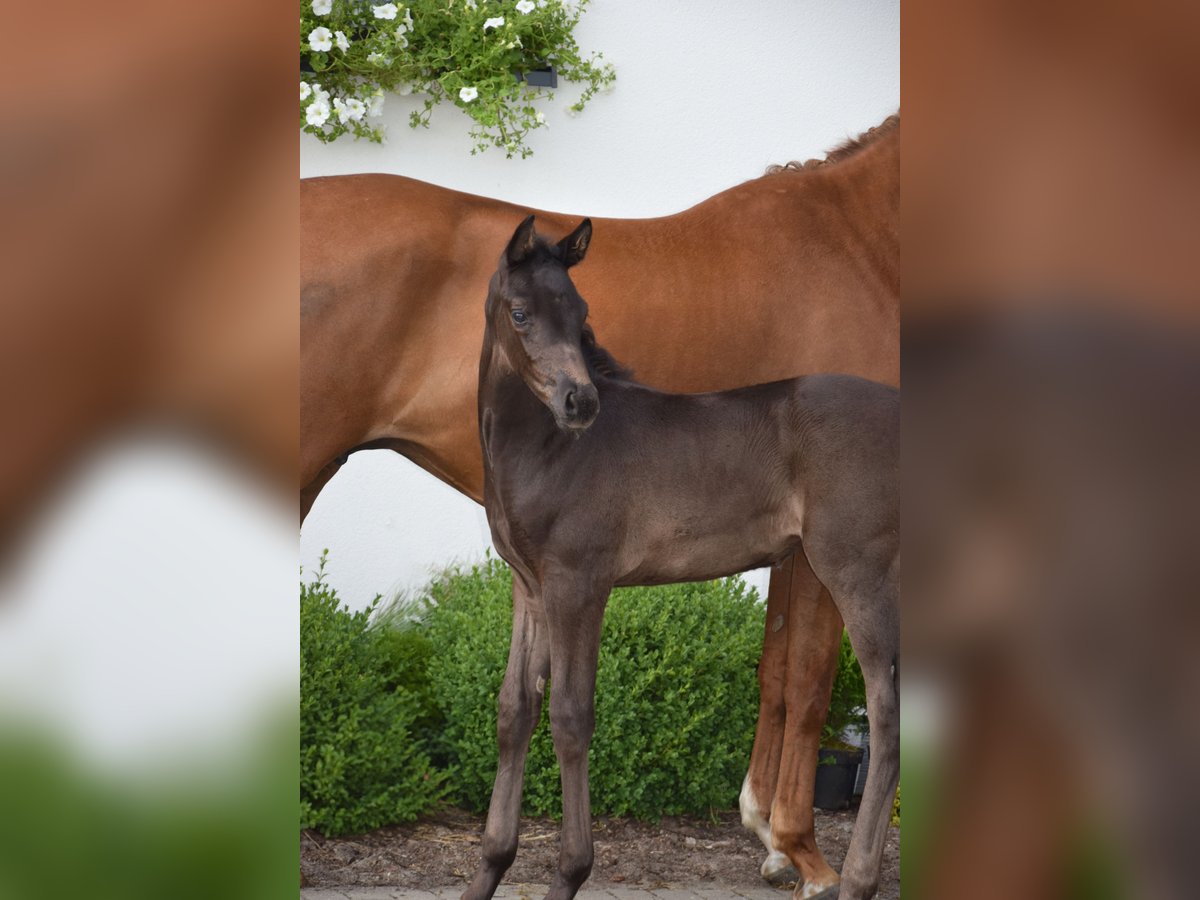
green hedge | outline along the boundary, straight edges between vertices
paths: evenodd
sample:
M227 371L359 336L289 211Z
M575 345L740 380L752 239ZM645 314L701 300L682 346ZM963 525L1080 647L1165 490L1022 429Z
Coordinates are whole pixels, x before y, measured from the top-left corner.
M415 818L440 800L442 777L434 769L424 744L436 717L428 702L428 682L424 671L429 649L423 635L413 629L380 629L368 627L375 606L354 614L343 608L334 591L323 582L324 558L316 580L301 587L300 825L332 834L362 831Z
M511 576L505 563L492 558L480 565L446 571L416 600L350 613L319 575L301 589L301 824L335 835L412 819L445 798L476 811L487 807L496 767L496 701L505 668L511 632ZM735 578L715 582L614 590L605 615L596 692L596 728L589 765L593 812L651 819L733 806L748 762L758 710L757 664L761 653L763 609L754 592ZM550 685L527 765L524 804L527 813L561 815L561 790L548 720ZM861 714L862 680L848 641L844 641L829 723L840 728Z
M758 700L756 669L762 642L762 607L739 578L715 582L614 590L605 616L596 689L596 728L589 761L593 812L647 818L730 807L736 800L751 750ZM439 750L449 769L451 798L470 809L486 809L496 766L496 700L505 667L511 632L511 575L503 562L493 559L477 567L452 571L429 586L425 616L433 650L429 665L433 697L446 722ZM559 774L548 724L550 684L541 725L535 733L526 770L525 810L533 814L561 815Z

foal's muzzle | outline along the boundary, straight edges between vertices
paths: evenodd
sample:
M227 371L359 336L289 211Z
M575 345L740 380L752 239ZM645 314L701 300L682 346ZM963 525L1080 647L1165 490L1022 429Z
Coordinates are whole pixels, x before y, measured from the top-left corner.
M574 432L583 432L594 422L599 410L598 392L591 382L579 383L569 379L563 379L558 386L555 397L555 412L560 428Z

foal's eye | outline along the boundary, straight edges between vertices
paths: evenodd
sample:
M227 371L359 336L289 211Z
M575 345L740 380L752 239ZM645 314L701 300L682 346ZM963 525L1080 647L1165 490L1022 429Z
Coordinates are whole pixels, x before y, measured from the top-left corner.
M515 324L520 325L526 324L528 320L525 312L521 309L515 309L510 313Z

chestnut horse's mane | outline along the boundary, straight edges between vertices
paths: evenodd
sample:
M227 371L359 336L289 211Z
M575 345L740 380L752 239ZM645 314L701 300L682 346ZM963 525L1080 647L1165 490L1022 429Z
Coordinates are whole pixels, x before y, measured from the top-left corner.
M821 159L810 159L803 162L793 161L780 165L770 165L766 171L767 175L807 170L838 162L853 156L895 130L899 124L900 118L898 112L856 137L847 140L830 151ZM606 350L597 343L595 335L590 325L584 324L582 338L582 346L586 362L592 374L623 381L635 381L632 370L618 361ZM547 242L543 246L557 259L557 250Z
M878 125L871 128L857 137L849 139L827 153L825 157L820 159L814 158L803 162L791 161L781 165L770 165L764 173L769 175L813 169L828 164L835 163L853 156L895 130L899 125L900 118L898 113L888 117Z

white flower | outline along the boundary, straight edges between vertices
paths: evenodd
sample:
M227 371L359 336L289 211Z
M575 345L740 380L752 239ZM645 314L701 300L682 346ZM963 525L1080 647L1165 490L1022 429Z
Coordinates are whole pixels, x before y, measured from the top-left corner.
M312 90L308 83L301 81L300 84L300 101L303 101L311 95Z
M332 0L312 0L311 6L314 14L320 16L328 15L330 13L332 6Z
M396 18L398 11L398 7L393 3L389 3L378 6L373 6L374 17L378 19L384 19L391 20Z
M306 114L306 121L310 126L320 127L324 125L328 119L330 114L330 105L323 99L316 99L307 107Z
M399 47L404 48L408 47L409 43L405 33L406 29L405 26L401 25L394 31L394 36Z
M346 36L341 30L334 33L334 35L336 44L340 50L344 52L349 49L350 42Z
M360 100L353 98L344 101L340 98L336 98L333 102L334 109L337 111L339 122L343 124L349 121L360 121L366 112L366 106Z
M412 30L413 26L413 22L411 14L411 10L409 8L405 8L404 15L404 22L408 29L408 30Z
M530 0L520 0L515 7L516 11L523 14L527 14L535 9L535 4Z
M330 93L315 82L312 86L312 90L316 100L325 102L327 105L330 98Z
M367 106L367 115L370 117L378 117L382 116L385 97L383 90L378 89L370 96Z
M310 33L308 38L311 49L315 51L329 51L332 46L332 32L326 27L322 26L315 29Z
M463 87L459 92L459 96L461 101L468 103L477 98L478 94L477 88L473 87Z
M386 65L386 57L381 52L371 52L367 58L367 62L373 64Z
M490 28L497 28L505 24L505 20L503 16L497 16L499 17L488 18L483 25L483 29L485 32Z
M544 125L545 121L545 117L543 112L538 111L536 115L535 119L538 125Z
M476 0L465 0L465 4L466 8L473 10L477 10L477 5Z

